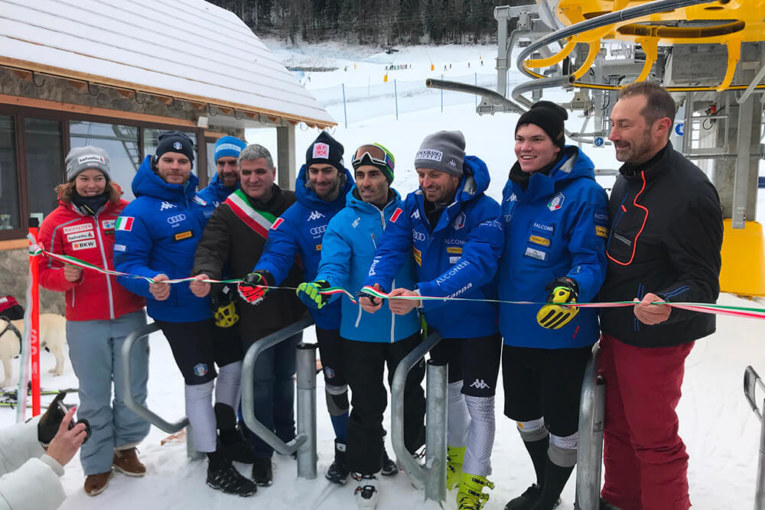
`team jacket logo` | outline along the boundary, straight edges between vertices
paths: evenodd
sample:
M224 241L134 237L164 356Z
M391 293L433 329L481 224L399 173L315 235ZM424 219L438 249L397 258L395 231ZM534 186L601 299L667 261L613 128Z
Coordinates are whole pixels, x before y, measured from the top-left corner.
M118 231L131 231L133 225L134 217L122 216L118 217L115 223L115 229Z
M108 220L102 220L101 224L103 229L108 231L109 230L114 230L115 226L115 220L111 219L106 219Z
M397 208L393 213L390 218L391 223L395 223L400 216L402 212L402 210L401 208Z
M82 165L87 164L91 167L93 163L105 165L105 161L103 157L95 154L91 154L89 155L83 155L78 158L78 165Z
M72 246L73 250L79 250L91 248L95 248L96 247L96 243L95 239L92 239L88 240L80 241L72 243Z
M426 235L423 233L415 229L412 229L412 238L413 240L422 242L426 240Z
M165 201L162 201L161 203L160 212L165 210L167 209L174 208L178 207L176 205Z
M316 236L314 237L320 236L325 233L326 229L327 229L327 225L321 225L323 226L316 227L312 227L310 230L311 235Z
M307 221L313 221L324 217L324 214L323 214L318 211L312 211L310 215L309 216Z
M284 221L283 218L279 218L272 224L271 228L272 230L276 230Z
M193 237L193 232L191 230L183 232L177 233L173 236L175 241L179 241Z
M180 151L182 148L182 143L177 141L173 143L173 148L177 150L175 151Z
M504 201L507 202L516 202L517 200L517 196L514 192Z
M419 220L420 218L420 214L418 209L415 209L413 213L410 216L410 218Z
M564 202L565 198L562 192L557 193L547 205L548 209L551 211L555 211L560 210Z
M64 227L63 230L64 234L68 234L78 232L89 230L93 230L93 225L89 223L85 224L81 224Z
M180 213L180 214L175 215L167 218L167 222L171 225L175 225L187 219L186 215L184 213Z
M81 232L67 235L66 239L70 242L83 240L87 239L91 239L95 238L93 230Z

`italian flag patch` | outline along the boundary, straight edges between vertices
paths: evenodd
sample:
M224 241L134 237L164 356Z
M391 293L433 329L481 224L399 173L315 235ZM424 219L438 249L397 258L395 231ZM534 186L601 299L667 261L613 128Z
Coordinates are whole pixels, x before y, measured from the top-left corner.
M134 217L121 216L116 219L115 225L115 229L118 231L131 231L133 225Z

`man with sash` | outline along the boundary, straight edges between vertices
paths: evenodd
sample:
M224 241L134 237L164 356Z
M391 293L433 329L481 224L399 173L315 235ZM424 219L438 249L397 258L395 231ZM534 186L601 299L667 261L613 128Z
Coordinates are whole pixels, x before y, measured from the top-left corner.
M230 195L212 214L197 247L192 275L197 275L197 281L192 283L192 291L200 297L211 292L211 284L200 281L207 279L240 278L250 272L262 253L272 224L295 200L295 192L282 189L274 183L276 171L270 152L262 145L252 144L243 149L239 156L240 188ZM254 371L255 399L254 403L256 418L286 442L295 437L294 402L295 347L302 336L298 334L293 337L264 352L257 361ZM258 308L250 306L237 297L235 301L236 310L239 316L239 333L245 350L258 340L300 319L306 310L292 291L276 289L268 294ZM252 472L253 480L260 486L270 485L273 479L271 460L274 451L255 434L249 434L255 457ZM303 280L298 267L293 267L282 286L295 288Z

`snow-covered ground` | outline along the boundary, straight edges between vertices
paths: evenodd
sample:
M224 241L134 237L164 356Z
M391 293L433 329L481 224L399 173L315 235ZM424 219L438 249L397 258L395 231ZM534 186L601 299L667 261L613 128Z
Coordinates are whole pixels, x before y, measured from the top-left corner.
M743 397L741 380L747 364L765 373L765 352L759 344L763 339L763 324L757 320L719 317L717 333L697 343L687 362L683 397L678 408L681 431L691 456L689 477L692 503L700 510L743 509L753 506L758 454L760 424ZM205 463L188 461L183 441L160 442L168 436L154 427L139 451L150 472L145 478L135 479L116 473L105 493L91 499L82 492L83 472L76 457L69 465L62 481L69 496L62 509L110 508L114 510L199 508L235 510L239 508L298 509L355 509L351 485L342 488L328 483L322 476L332 459L332 428L323 406L323 382L318 381L319 478L312 480L297 479L294 459L275 455L275 485L260 489L252 499L242 499L217 493L204 485ZM411 93L423 103L418 111L401 113L397 121L390 97L374 97L348 106L371 114L342 128L342 104L328 107L341 125L330 131L344 144L348 155L360 144L375 140L387 146L397 158L395 186L403 195L416 187L417 181L411 161L424 135L442 129L460 129L466 134L467 152L485 159L494 178L488 194L498 199L513 160L512 141L517 115L507 114L479 117L474 110L474 96L449 100L442 114L439 98L420 91ZM334 87L370 87L382 84L386 66L409 64L411 69L388 72L389 81L413 82L424 78L479 73L482 80L491 78L496 48L478 46L412 47L391 55L332 43L289 50L271 41L266 41L288 66L337 67L333 72L309 73L302 78L308 88L319 91ZM532 482L533 471L514 424L502 415L501 385L497 400L497 433L493 457L495 488L486 509L501 509ZM171 422L184 415L182 382L164 338L156 334L151 337L151 375L149 383L149 406ZM382 478L380 510L420 508L436 510L435 502L423 502L423 494L413 489L403 473L394 478ZM68 361L63 377L54 378L46 371L54 366L53 355L42 353L43 388L64 388L78 385ZM611 148L584 148L600 169L618 168ZM319 134L315 129L300 128L296 145L298 163L303 160L305 147ZM274 130L247 130L247 140L275 148ZM574 487L573 476L563 495L561 510L573 509ZM721 305L759 306L753 302L729 295L721 295ZM0 408L0 425L12 424L16 412ZM760 189L758 220L765 221L765 193ZM571 99L567 93L551 91L544 98L560 101ZM575 128L583 120L573 113L568 127ZM316 341L312 330L305 333L304 341ZM444 507L455 509L453 492ZM523 82L523 78L513 73L510 82ZM608 188L613 179L606 178L599 182ZM76 395L66 401L76 403Z

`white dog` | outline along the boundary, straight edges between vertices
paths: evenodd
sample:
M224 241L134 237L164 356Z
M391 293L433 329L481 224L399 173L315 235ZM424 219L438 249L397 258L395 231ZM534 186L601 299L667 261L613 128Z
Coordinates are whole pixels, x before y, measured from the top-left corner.
M65 327L66 319L61 315L49 313L40 314L40 347L48 349L54 356L56 360L55 367L49 371L55 376L63 375L64 361L63 348L66 341L66 334ZM2 383L2 388L12 385L12 371L11 360L20 354L20 342L15 332L9 328L0 337L0 357L3 366L5 378ZM10 321L23 337L24 331L24 319ZM0 319L0 331L5 329L6 321Z

